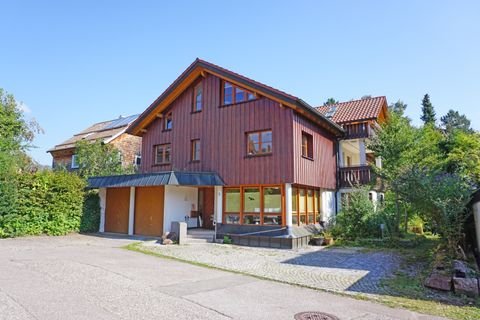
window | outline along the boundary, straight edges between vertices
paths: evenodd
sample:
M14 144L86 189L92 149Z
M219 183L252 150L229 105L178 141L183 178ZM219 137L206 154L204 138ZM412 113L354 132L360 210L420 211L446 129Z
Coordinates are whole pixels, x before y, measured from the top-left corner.
M75 153L73 156L72 154L71 163L71 167L72 169L76 169L80 167L79 166L77 162L77 156Z
M301 225L306 224L307 220L306 219L306 200L305 189L301 188L303 189L299 189L298 195L299 199L299 225Z
M272 186L256 186L230 187L224 189L224 205L223 209L224 223L229 224L262 225L284 225L283 198L283 194L282 187L277 185Z
M225 223L230 224L240 224L240 215L241 199L240 188L230 188L225 190Z
M301 187L293 187L292 190L292 224L295 225L311 224L318 223L321 218L321 209L320 189Z
M171 160L171 144L163 144L161 145L156 145L155 148L155 164L169 164Z
M193 112L198 112L202 110L202 102L203 90L202 83L198 83L194 88L194 99Z
M172 112L170 112L166 114L164 121L164 130L171 130L172 128Z
M272 131L268 130L269 131L252 132L247 134L247 155L251 156L258 155L268 154L272 153Z
M243 220L243 224L255 224L259 225L261 221L260 218L261 209L260 206L260 188L243 188L243 197L244 201L243 205L244 211Z
M200 161L200 141L199 139L195 139L191 141L191 161Z
M141 155L135 155L134 161L134 165L136 166L140 166L141 164Z
M256 98L255 94L244 89L235 86L230 83L225 81L224 83L223 81L223 105L227 105L231 104L240 103L246 101L254 100Z
M263 202L264 206L263 213L264 213L263 218L263 225L282 225L282 193L280 187L263 187Z
M308 134L309 133L302 132L302 147L301 145L302 151L302 156L308 158L313 159L313 139L312 135Z
M296 188L292 188L292 224L294 225L298 225L298 189Z

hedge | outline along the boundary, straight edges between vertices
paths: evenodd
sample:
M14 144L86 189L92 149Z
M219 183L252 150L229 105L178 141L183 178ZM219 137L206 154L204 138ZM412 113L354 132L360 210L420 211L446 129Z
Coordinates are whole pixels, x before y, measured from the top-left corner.
M10 237L45 234L50 235L62 235L73 232L83 231L98 231L98 222L99 216L98 199L93 192L85 192L86 181L72 173L57 171L53 172L47 170L35 173L23 173L14 175L7 183L14 187L8 188L9 192L0 195L0 202L3 206L0 212L0 237Z

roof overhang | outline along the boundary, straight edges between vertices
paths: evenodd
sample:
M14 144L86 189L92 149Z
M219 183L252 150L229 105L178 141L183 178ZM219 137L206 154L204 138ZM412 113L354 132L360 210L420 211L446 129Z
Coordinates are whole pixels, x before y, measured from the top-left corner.
M343 136L344 132L343 128L334 122L327 118L317 110L306 103L305 101L247 78L235 73L215 65L199 59L196 59L136 120L127 130L127 133L142 136L147 127L185 90L200 76L205 77L206 73L225 79L234 84L258 93L263 96L279 103L280 105L291 108L330 132L336 136Z
M110 176L104 176L92 177L88 179L88 188L128 187L135 187L158 186L164 185L185 186L223 186L225 184L219 175L214 172L195 172L173 171L165 171L167 172L162 172L143 174L120 175Z

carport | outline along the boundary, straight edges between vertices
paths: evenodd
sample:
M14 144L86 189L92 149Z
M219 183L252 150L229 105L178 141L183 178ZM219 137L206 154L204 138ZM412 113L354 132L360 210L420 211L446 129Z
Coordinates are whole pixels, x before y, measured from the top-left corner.
M199 199L199 191L209 187L213 192L214 211L215 221L221 220L222 206L222 187L224 183L217 173L207 172L195 172L170 171L154 173L95 177L89 178L89 188L99 188L101 214L99 231L132 235L155 236L161 236L170 230L171 221L187 221L198 213Z

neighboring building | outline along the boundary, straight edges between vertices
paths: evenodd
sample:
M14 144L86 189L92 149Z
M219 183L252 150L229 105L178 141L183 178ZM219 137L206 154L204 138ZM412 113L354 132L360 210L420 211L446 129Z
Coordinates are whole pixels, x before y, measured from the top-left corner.
M298 98L202 60L197 59L150 105L128 129L127 133L142 137L142 174L90 178L90 187L100 188L102 214L100 231L157 236L169 231L171 222L187 220L190 227L196 226L211 227L216 221L218 234L241 233L270 230L269 235L295 235L304 233L302 225L328 220L335 212L335 194L337 187L336 142L345 135L342 127L326 117L319 111Z
M317 110L344 128L345 135L340 142L338 148L338 153L337 208L337 212L341 207L341 201L344 197L348 197L348 193L352 191L352 187L359 185L365 185L376 181L372 171L372 164L381 167L381 159L375 156L366 146L369 139L375 134L375 130L386 120L388 107L386 97L382 96L379 97L368 98L318 107ZM383 196L381 187L378 183L370 193L370 197L372 201L383 200Z
M129 127L138 117L138 115L131 115L133 116L122 117L112 120L97 123L84 130L58 145L47 151L53 156L52 168L63 167L69 170L74 170L78 169L78 164L76 161L75 147L77 142L82 140L95 141L99 139L106 143L111 144L120 151L122 164L124 166L132 165L139 166L141 159L141 137L125 133Z

